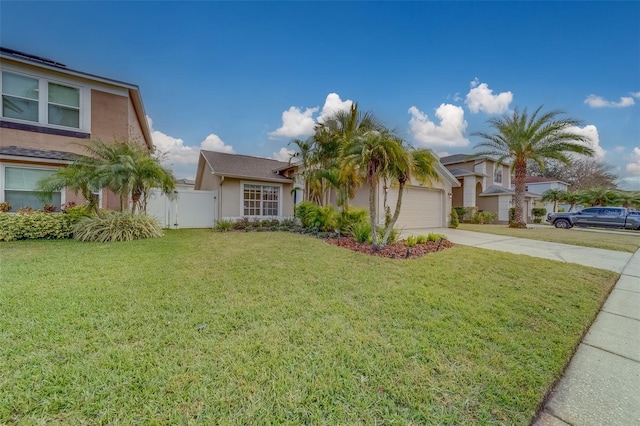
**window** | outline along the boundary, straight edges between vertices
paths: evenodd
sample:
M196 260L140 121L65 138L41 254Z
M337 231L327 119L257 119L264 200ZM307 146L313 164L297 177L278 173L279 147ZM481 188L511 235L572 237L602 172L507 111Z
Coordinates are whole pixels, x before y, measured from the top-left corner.
M280 186L274 186L251 184L243 184L243 216L279 216L279 210Z
M502 183L502 170L501 168L497 168L495 173L494 176L494 183Z
M79 88L45 80L4 71L2 71L2 117L7 118L21 120L47 125L59 126L77 129L81 128L80 104L81 92Z
M80 128L80 123L79 119L80 115L80 102L79 89L49 82L48 87L48 123L51 124L69 127Z
M39 122L39 88L38 90L39 83L37 79L10 73L2 72L2 116L4 117L36 122Z
M29 207L33 209L42 209L45 204L52 204L60 208L62 201L60 192L53 193L51 200L46 202L41 200L38 196L37 189L38 191L37 182L41 179L50 176L55 170L41 169L34 169L18 167L5 167L4 171L5 175L4 183L4 201L12 205L14 211L24 207Z

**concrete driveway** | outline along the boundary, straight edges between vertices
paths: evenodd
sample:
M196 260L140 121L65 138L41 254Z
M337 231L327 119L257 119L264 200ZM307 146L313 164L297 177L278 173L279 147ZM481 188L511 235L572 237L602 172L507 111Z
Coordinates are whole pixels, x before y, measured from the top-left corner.
M598 268L621 273L633 255L629 253L557 243L527 239L446 228L417 228L413 229L404 229L401 233L401 239L409 235L428 235L428 233L437 233L446 235L452 243L493 250L525 255Z

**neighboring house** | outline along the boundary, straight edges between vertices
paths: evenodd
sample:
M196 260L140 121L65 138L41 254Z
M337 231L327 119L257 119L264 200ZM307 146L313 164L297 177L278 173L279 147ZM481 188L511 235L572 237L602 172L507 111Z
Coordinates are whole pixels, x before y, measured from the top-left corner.
M198 163L194 190L213 191L214 203L213 220L234 219L242 217L275 218L292 217L294 213L293 171L288 163L271 159L201 150Z
M481 211L497 213L499 222L509 222L509 210L513 205L513 197L514 193L511 183L510 165L498 162L493 158L487 156L468 154L458 154L444 157L439 160L461 184L458 188L453 188L452 204L456 207L474 207ZM534 200L539 196L526 192L525 197L525 215L527 221L531 221L531 210L534 205Z
M539 195L541 196L546 190L552 189L566 191L568 190L568 184L564 182L555 179L535 176L528 176L525 180L526 188L527 192ZM535 207L542 207L547 209L547 213L553 213L554 202L544 203L540 200L536 200ZM566 211L568 211L569 205L567 204L558 203L557 207Z
M214 191L216 202L214 214L216 219L233 219L241 217L284 217L293 216L294 205L302 200L304 182L300 182L299 164L294 164L263 158L207 151L201 151L196 178L195 189ZM452 188L459 185L456 179L439 162L437 166L441 181L427 185L414 181L405 187L401 212L396 225L401 228L443 227L447 226L451 209ZM384 222L385 202L393 214L398 194L397 184L386 187L381 181L378 194L377 215ZM350 200L350 206L368 210L369 189L366 184L359 188L354 199ZM331 201L336 201L336 196L332 193Z
M2 95L2 109L0 119L0 202L9 202L15 211L21 207L42 208L44 203L36 195L36 182L61 167L70 164L77 155L87 155L81 144L93 139L99 139L107 143L116 139L128 139L137 140L149 150L153 149L152 140L138 86L131 84L74 70L52 60L0 47L0 91ZM59 208L62 204L72 201L83 204L83 199L66 189L54 195L51 203ZM97 191L101 208L119 208L119 197L105 190Z

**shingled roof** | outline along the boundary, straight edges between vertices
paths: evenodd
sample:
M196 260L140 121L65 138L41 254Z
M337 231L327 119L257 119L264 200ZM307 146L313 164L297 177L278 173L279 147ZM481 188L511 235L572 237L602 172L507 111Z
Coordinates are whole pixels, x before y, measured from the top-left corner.
M0 155L7 156L12 156L33 158L53 160L72 161L78 158L78 154L62 151L33 149L14 146L0 146Z
M288 165L288 163L276 160L258 157L201 150L201 154L212 170L216 175L239 178L244 178L280 182L290 182L293 180L276 172Z

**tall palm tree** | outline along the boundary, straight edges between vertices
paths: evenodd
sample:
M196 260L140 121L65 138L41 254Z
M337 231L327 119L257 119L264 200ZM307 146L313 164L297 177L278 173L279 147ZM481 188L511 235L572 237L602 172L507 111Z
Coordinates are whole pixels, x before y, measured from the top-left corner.
M509 227L523 228L527 226L523 218L523 209L525 190L525 178L527 174L527 161L532 160L544 168L544 160L552 159L568 164L572 161L568 153L576 153L591 157L595 151L586 145L590 140L586 137L571 131L571 127L579 126L581 122L571 118L559 117L565 113L556 110L544 113L540 112L543 106L539 106L530 117L526 108L521 112L516 108L512 114L497 118L492 118L488 120L489 125L495 129L495 133L476 132L472 134L480 137L485 140L475 145L486 149L477 155L495 156L499 162L507 158L513 159L512 168L515 175L515 192L514 196L515 206L514 220L510 223Z
M390 176L398 181L399 185L394 213L386 227L384 235L382 239L381 245L386 245L401 211L403 194L407 182L410 182L412 177L421 182L426 184L430 184L435 181L439 181L440 177L436 169L437 159L430 150L424 149L407 149L403 147L405 154L398 157L396 162L390 165L389 170ZM402 147L402 141L398 138L398 142Z
M344 197L343 209L347 211L349 199L355 197L355 191L359 183L359 169L354 166L348 167L340 161L344 148L358 138L363 137L373 131L383 131L384 127L372 113L368 112L362 113L358 108L358 104L354 102L349 110L342 110L337 112L322 123L317 125L313 136L314 144L314 158L318 168L332 173L336 179L332 184L330 180L324 178L325 204L329 202L328 196L330 187L337 187ZM335 170L340 171L335 174Z
M388 130L373 130L353 138L344 145L342 151L342 167L354 167L362 172L369 187L369 204L370 222L373 245L378 248L380 247L376 226L378 221L376 208L377 202L378 183L381 178L390 176L392 167L407 161L406 159L407 153L397 137Z
M557 208L558 202L561 202L564 198L566 194L566 191L552 188L547 190L543 193L541 197L541 201L545 203L553 202L553 213L557 212Z

